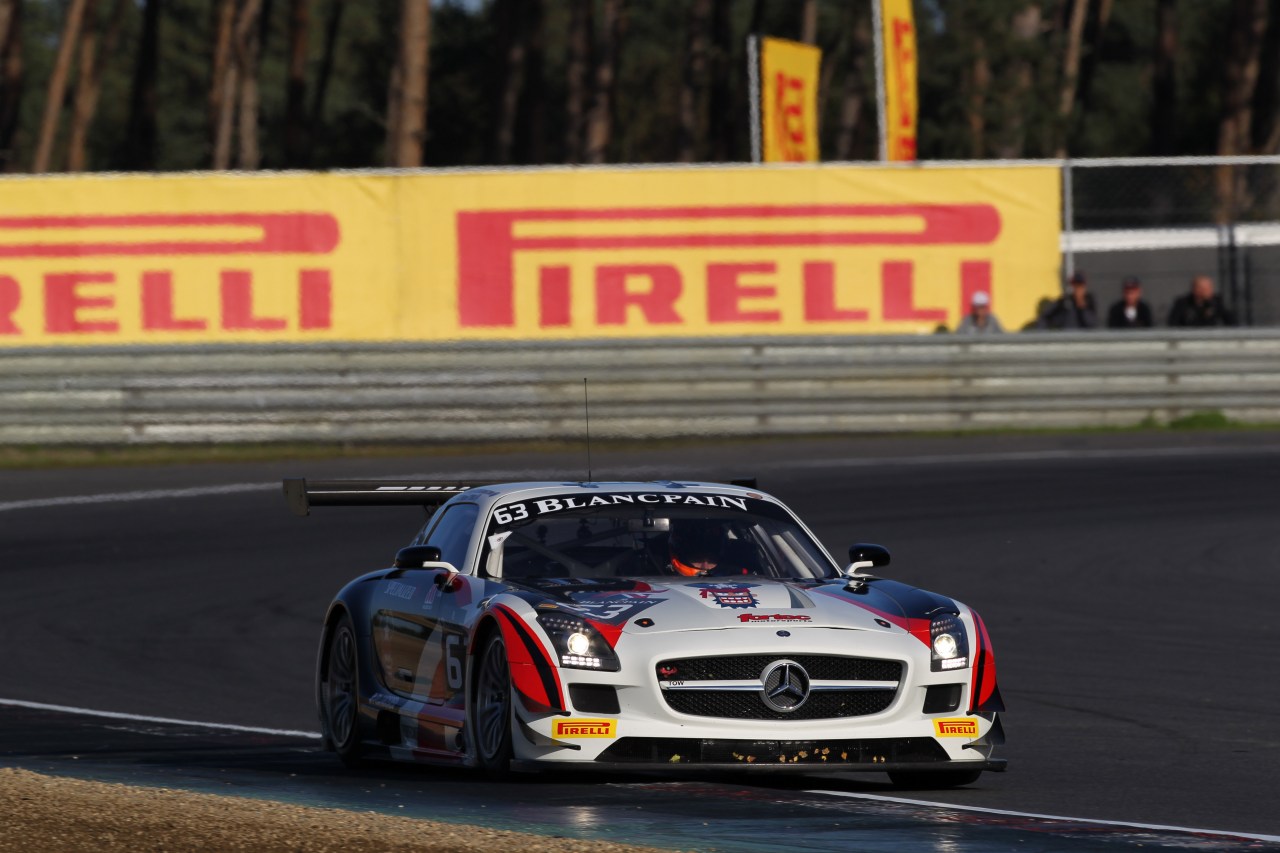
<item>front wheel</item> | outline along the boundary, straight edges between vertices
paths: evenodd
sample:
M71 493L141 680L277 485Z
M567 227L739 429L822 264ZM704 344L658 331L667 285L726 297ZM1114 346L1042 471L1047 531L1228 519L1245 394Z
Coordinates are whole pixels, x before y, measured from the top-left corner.
M322 715L329 738L338 757L349 767L357 765L361 761L362 751L359 736L358 676L357 647L353 622L344 612L329 637L324 681L321 688Z
M889 779L896 787L915 790L947 789L971 784L977 781L982 774L983 770L932 770L928 771L888 771Z
M481 654L472 711L473 740L479 766L491 776L501 778L509 774L512 755L512 694L510 669L501 633L494 633L487 642Z

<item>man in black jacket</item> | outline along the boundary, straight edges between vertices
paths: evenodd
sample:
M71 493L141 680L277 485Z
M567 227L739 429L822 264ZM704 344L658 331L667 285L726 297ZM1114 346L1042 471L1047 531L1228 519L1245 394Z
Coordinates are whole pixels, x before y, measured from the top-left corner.
M1190 293L1178 298L1172 306L1169 317L1169 326L1174 327L1236 326L1236 319L1233 313L1227 309L1221 297L1215 294L1214 283L1210 276L1198 275L1193 278Z
M1153 326L1153 317L1150 307L1141 297L1141 287L1139 279L1135 276L1127 276L1122 283L1122 299L1114 303L1109 310L1106 327L1115 329L1136 328L1149 328Z
M1097 328L1098 320L1094 299L1087 289L1087 279L1083 272L1077 271L1071 277L1069 283L1070 293L1053 302L1037 322L1038 328L1059 329L1082 329Z

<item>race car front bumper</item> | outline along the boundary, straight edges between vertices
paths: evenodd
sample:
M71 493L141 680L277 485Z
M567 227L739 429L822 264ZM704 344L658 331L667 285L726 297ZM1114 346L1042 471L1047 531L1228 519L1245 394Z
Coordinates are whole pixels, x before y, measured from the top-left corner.
M578 769L633 770L649 769L765 773L781 772L804 773L914 771L918 772L977 771L1004 772L1007 766L1006 759L953 760L935 740L928 738L821 739L798 741L761 741L722 739L625 737L618 739L592 761L573 765ZM550 765L565 766L563 761L519 761L524 769L545 768Z

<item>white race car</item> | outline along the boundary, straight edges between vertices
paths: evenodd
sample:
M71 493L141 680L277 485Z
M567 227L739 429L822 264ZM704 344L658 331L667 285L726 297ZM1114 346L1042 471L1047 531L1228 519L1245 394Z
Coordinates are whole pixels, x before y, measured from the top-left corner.
M1005 761L991 755L1004 738L997 713L1003 711L988 632L977 613L958 601L868 573L890 561L880 545L854 544L843 570L783 503L746 483L626 482L459 484L285 480L286 498L299 515L321 505L421 504L429 520L389 567L363 574L340 590L325 617L318 659L316 698L325 744L349 764L369 758L474 766L499 776L513 770L561 767L840 771L885 771L900 786L939 787L972 783L985 770L1004 770Z

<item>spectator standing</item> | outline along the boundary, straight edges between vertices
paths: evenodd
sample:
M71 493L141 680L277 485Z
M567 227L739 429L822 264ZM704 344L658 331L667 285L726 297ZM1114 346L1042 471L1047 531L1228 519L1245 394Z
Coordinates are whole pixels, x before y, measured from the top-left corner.
M1110 307L1106 327L1116 329L1150 328L1154 325L1152 312L1149 306L1141 297L1141 282L1136 276L1127 276L1122 283L1122 298Z
M1215 286L1211 277L1204 275L1197 275L1192 280L1190 293L1181 296L1174 303L1169 314L1169 325L1173 327L1193 327L1236 326L1236 319L1233 313L1227 309L1221 297L1215 293Z
M1086 275L1078 271L1071 276L1069 284L1070 292L1051 304L1048 310L1041 318L1038 324L1040 328L1059 329L1089 329L1098 327L1098 319L1096 307L1092 294L1088 292Z
M978 291L971 297L970 311L960 322L956 330L957 334L990 334L1003 333L1004 329L997 318L992 312L990 306L990 295L984 291Z

